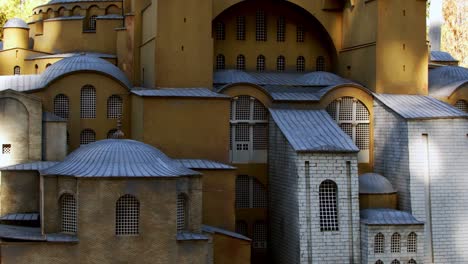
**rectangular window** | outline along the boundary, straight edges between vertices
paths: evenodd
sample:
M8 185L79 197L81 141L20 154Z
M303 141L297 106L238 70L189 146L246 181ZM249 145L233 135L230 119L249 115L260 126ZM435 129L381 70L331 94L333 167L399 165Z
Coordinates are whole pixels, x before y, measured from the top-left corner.
M3 144L2 147L2 154L11 154L11 144Z
M245 35L246 27L245 16L238 16L237 19L237 40L244 40L246 39Z
M285 40L285 18L283 17L279 17L277 23L277 42L284 42Z
M266 18L265 12L262 10L258 10L256 14L256 41L265 41L267 40Z

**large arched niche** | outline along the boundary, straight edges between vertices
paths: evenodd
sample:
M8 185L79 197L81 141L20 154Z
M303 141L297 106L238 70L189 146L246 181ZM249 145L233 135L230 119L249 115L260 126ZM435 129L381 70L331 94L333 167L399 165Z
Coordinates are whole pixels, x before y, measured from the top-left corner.
M342 18L341 12L331 12L325 8L325 1L297 0L226 0L218 0L213 2L213 20L217 19L221 15L229 10L245 3L246 2L256 2L265 6L282 2L296 7L314 18L322 27L329 36L330 40L338 50L341 46Z
M237 84L233 84L223 87L220 92L233 98L238 97L236 96L247 95L255 98L258 100L267 108L271 107L273 103L272 99L268 93L261 87L254 84L244 83L235 83Z

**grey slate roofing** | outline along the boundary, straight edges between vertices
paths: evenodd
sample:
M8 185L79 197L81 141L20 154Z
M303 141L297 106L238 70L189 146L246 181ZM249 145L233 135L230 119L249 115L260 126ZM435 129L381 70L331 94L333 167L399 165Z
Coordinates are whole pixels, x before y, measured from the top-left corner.
M215 234L215 233L224 235L239 239L249 241L251 241L251 239L247 237L237 233L223 229L217 227L206 225L202 225L202 231L213 234Z
M468 84L468 68L461 67L455 66L444 66L429 70L429 94L432 96L439 96L448 97L460 87L464 85Z
M131 83L125 75L119 68L107 61L93 56L88 56L84 53L81 55L74 56L67 58L65 58L53 64L44 71L40 79L39 88L43 88L55 80L62 76L73 73L78 72L97 72L102 73L115 79L125 86L129 89L131 89L132 85Z
M29 29L29 27L25 21L19 18L11 18L4 24L3 28L20 28Z
M68 235L59 233L55 234L50 234L42 235L40 227L28 227L20 226L6 225L0 224L0 238L12 239L19 240L29 241L52 242L70 242L74 243L79 241L76 236Z
M450 53L442 51L431 51L430 54L430 61L443 62L458 62Z
M222 163L214 161L209 160L195 159L180 159L176 160L178 162L183 166L190 169L194 169L221 170L232 170L236 169L235 167Z
M381 175L376 173L366 173L364 174L359 176L359 193L362 194L387 194L396 193L396 191L388 179Z
M62 118L52 113L48 112L43 112L42 119L42 121L47 122L67 122L67 119Z
M343 132L325 110L306 110L284 109L269 109L272 117L275 123L282 132L295 151L300 152L358 152L359 150L348 135Z
M78 20L82 20L86 17L82 16L68 16L66 17L59 17L51 18L44 20L45 22L54 21L65 21Z
M113 20L117 20L124 19L124 16L116 14L109 14L105 15L97 16L96 19Z
M0 168L0 171L36 171L44 170L57 164L58 164L58 162L46 161L38 161L36 162L26 163L13 165Z
M81 55L81 53L60 53L60 54L40 55L35 55L29 56L26 60L44 59L61 58L67 58L75 56ZM118 57L114 54L98 53L88 52L87 51L86 56L91 56L100 58L105 59L115 59Z
M75 3L86 2L120 2L117 0L118 1L114 0L51 0L51 1L44 5L61 4Z
M177 235L177 240L180 241L200 240L208 240L209 238L208 236L201 234L192 233L188 232L178 232Z
M13 214L8 214L1 217L0 216L0 220L7 221L35 221L39 220L39 213L11 213Z
M122 177L173 177L195 175L200 175L200 173L186 168L182 166L177 162L168 157L162 152L156 148L138 141L123 139L108 139L95 142L81 147L74 151L61 162L47 169L41 171L41 175L63 175L79 177L113 177L117 178Z
M22 92L36 89L40 81L40 75L3 75L5 76L0 76L0 91L11 89L20 92Z
M369 209L361 210L360 213L361 222L370 225L420 225L425 223L417 220L412 214L406 212L392 209L382 208L378 208L374 209Z
M467 114L448 104L429 96L415 95L378 94L374 94L374 97L405 119L429 119L452 118L468 118L468 114Z
M271 96L273 100L278 101L318 101L329 91L336 86L329 86L299 87L293 86L289 87L285 86L263 86L262 88Z
M147 97L193 97L216 98L230 98L229 96L217 93L210 90L206 88L171 88L149 89L140 89L136 88L131 91L133 93L140 96Z

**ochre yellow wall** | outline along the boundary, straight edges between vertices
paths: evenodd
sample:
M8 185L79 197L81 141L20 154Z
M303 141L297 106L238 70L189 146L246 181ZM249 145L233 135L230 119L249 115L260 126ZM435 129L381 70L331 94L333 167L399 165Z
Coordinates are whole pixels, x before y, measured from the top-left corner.
M220 234L213 234L213 249L214 263L231 264L243 264L250 263L251 255L251 242L249 241L239 239L230 237Z
M392 194L360 194L359 196L360 210L372 208L385 208L398 209L397 207L398 201L398 197L396 193Z
M20 66L21 72L20 70L21 75L28 74L35 74L34 64L35 63L24 59L26 59L31 56L46 55L46 54L24 49L12 49L0 51L0 75L14 75L14 66ZM46 67L41 65L40 70L42 70Z
M28 49L29 47L29 31L28 29L18 28L5 28L3 31L3 50L9 50L7 49L17 48Z
M464 101L468 102L468 83L466 83L459 88L450 96L445 100L443 100L452 105L456 105L454 104L459 100L466 100Z

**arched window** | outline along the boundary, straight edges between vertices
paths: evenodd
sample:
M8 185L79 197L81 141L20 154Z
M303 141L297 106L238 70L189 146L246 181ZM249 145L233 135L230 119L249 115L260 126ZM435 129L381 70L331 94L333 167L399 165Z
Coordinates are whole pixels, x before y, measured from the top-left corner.
M237 16L236 23L237 21L237 33L236 31L237 38L235 39L240 40L244 40L246 39L245 35L246 37L245 31L246 33L246 21L245 16Z
M408 262L408 264L417 264L417 263L414 259L410 259Z
M83 118L96 118L96 91L94 87L90 85L86 85L81 89L81 93L80 102L81 103L80 110L80 117Z
M325 180L320 184L319 189L320 218L320 223L321 231L339 231L338 220L338 212L337 197L338 193L337 186L335 182L330 180Z
M74 8L73 6L72 12L73 16L80 16L81 14L81 8L79 6L75 6Z
M298 24L296 30L296 41L299 42L304 42L305 40L305 33L304 26L302 24Z
M455 107L464 112L468 112L468 103L464 100L459 100L455 103Z
M37 64L36 63L34 69L35 67L35 74L38 74L38 68L39 68Z
M188 216L188 205L187 207L188 200L186 195L184 194L178 194L177 199L177 230L180 231L185 230L187 229L188 221L187 222Z
M248 236L248 226L246 222L241 220L240 221L236 221L236 224L235 229L236 233L241 234L245 236Z
M305 70L305 58L303 56L299 56L297 59L296 64L296 71L299 72L304 72Z
M69 117L69 99L66 95L62 94L59 94L55 96L54 101L54 114L62 118L68 119Z
M379 260L376 261L375 264L384 264L384 262L379 259Z
M267 208L268 204L267 193L265 186L254 177L245 175L239 175L236 179L236 208Z
M233 98L231 105L231 117L230 152L232 162L241 163L255 162L258 163L265 163L267 159L268 139L268 112L267 110L260 101L250 96L243 95Z
M77 231L77 211L76 200L74 196L70 194L63 194L60 199L61 215L61 231L67 233L76 233Z
M46 69L53 64L50 63L47 63L45 67Z
M225 26L223 22L217 22L216 25L215 33L216 37L216 40L225 40Z
M216 70L224 70L225 68L225 56L221 54L218 54L216 58Z
M265 71L265 56L261 55L260 54L257 58L257 63L256 70L260 72Z
M20 75L21 74L21 70L20 66L15 66L14 69L14 75Z
M96 141L96 135L94 131L90 129L85 129L81 132L80 137L80 145L86 145L90 143L92 143Z
M255 248L263 249L267 248L267 236L268 238L267 231L267 227L266 223L262 222L258 222L254 224L253 228L253 232L252 247Z
M364 104L356 98L350 97L342 97L329 104L326 109L329 114L338 124L341 128L353 141L360 150L358 157L358 161L361 163L369 163L370 134L370 115L368 110Z
M125 194L127 195L122 196L117 200L116 207L116 230L115 228L116 235L139 235L139 216L140 206L139 202L137 198L131 195Z
M399 253L401 250L401 237L399 233L394 233L391 238L391 252L394 253Z
M115 132L117 132L117 129L112 129L108 131L107 135L107 139L111 139L115 137L114 136Z
M267 30L266 15L264 11L262 10L257 10L256 15L256 41L266 41L267 39Z
M400 261L396 259L395 259L390 263L393 264L400 264Z
M319 56L318 58L317 56L316 63L316 71L325 71L325 60L323 56Z
M281 55L277 58L277 71L279 72L283 72L285 69L285 57Z
M237 61L236 65L236 69L239 70L244 70L246 69L245 56L243 55L238 55L237 58L236 63Z
M60 7L58 10L58 15L59 17L63 17L65 14L65 8L64 7Z
M88 24L88 29L91 30L96 30L96 24L97 16L95 15L93 15L89 17Z
M375 254L379 254L384 253L384 247L385 243L384 241L385 239L383 234L381 233L379 233L375 235L374 240L374 252Z
M107 118L112 119L116 119L122 116L122 114L123 102L121 97L117 95L113 95L109 97L107 103Z
M416 253L417 251L417 234L413 232L412 232L408 235L407 248L407 252L412 253Z
M285 18L282 16L280 16L277 21L277 42L283 42L285 41L286 27L285 22Z

